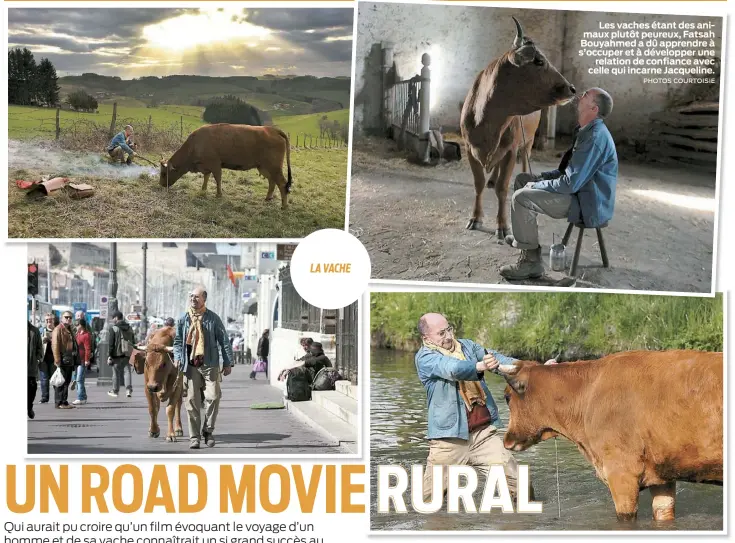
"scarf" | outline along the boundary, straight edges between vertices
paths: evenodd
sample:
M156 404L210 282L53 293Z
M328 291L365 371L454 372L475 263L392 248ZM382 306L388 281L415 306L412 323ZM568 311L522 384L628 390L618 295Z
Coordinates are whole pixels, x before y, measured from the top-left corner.
M486 405L486 395L481 386L479 381L459 381L459 392L469 413L475 405ZM466 360L461 345L455 338L452 352L439 346L424 341L423 345L430 349L437 351L443 355L455 358L461 360Z
M202 322L203 315L206 311L206 304L201 309L197 310L189 306L188 313L191 321L191 325L187 335L186 344L192 346L190 360L194 360L197 356L204 357L204 336Z

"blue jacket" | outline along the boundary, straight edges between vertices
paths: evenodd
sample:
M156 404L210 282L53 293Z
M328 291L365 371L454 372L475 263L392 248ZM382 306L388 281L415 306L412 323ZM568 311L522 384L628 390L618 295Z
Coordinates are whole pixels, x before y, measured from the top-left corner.
M583 219L586 227L596 227L609 221L613 216L618 167L618 161L615 144L609 131L602 119L597 118L579 130L570 161L563 172L556 170L541 174L544 180L535 183L534 188L550 192L577 195L572 201L568 217L568 222L579 222Z
M125 133L124 131L115 135L108 146L107 149L108 152L114 149L119 146L128 154L133 154L133 150L129 146L126 140Z
M469 429L465 404L459 393L458 381L479 381L487 397L487 405L493 426L500 427L498 409L484 381L484 374L476 372L476 364L487 354L483 347L468 339L459 339L466 361L443 355L437 351L422 346L414 357L419 379L426 389L428 409L428 428L427 439L456 438L469 440ZM511 364L516 360L492 350L487 350L502 364Z
M212 311L206 310L202 318L202 325L204 333L204 362L205 366L219 367L219 352L221 347L223 367L231 366L231 362L233 358L231 347L226 330L220 318ZM190 377L188 365L189 359L187 354L186 339L191 324L191 320L187 312L178 319L174 344L174 359L179 362L179 370L184 372Z

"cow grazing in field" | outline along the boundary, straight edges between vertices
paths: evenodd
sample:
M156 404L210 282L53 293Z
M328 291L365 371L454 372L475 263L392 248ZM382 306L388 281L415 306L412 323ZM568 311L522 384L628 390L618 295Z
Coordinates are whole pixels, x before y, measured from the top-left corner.
M619 521L636 519L640 489L649 488L653 499L653 519L673 521L676 480L722 485L723 478L723 353L688 351L630 351L610 355L598 360L546 365L525 361L499 366L498 370L508 383L505 391L511 418L503 443L508 450L521 451L541 441L560 435L575 443L584 457L593 465L599 478L609 486Z
M255 169L270 182L266 200L271 200L277 185L281 194L282 210L287 208L287 197L292 184L292 176L290 160L290 142L287 134L276 127L223 124L213 124L200 127L192 132L182 146L165 162L161 160L160 181L161 186L170 187L181 177L188 172L197 172L205 174L201 191L206 191L209 176L213 175L217 185L217 196L221 197L221 177L222 169L245 171ZM282 173L284 155L287 163L287 179Z
M146 346L139 349L146 351L146 356L144 373L145 379L145 391L148 403L150 419L149 437L157 438L160 434L160 430L157 420L161 404L167 402L166 413L168 421L168 430L166 441L175 442L177 437L183 436L183 431L181 419L181 412L183 385L183 378L173 361L172 356L175 331L174 327L163 327L155 332Z
M575 88L553 67L531 39L525 36L519 22L514 18L517 32L512 49L492 61L476 78L463 104L460 121L461 133L467 149L468 158L473 175L476 196L472 217L467 225L467 229L479 229L483 223L482 194L486 184L485 172L491 172L487 185L495 188L498 204L496 236L502 241L509 232L506 205L509 184L518 154L530 151L534 136L540 121L540 110L555 105L564 105L572 100L576 92ZM524 171L528 167L524 156Z

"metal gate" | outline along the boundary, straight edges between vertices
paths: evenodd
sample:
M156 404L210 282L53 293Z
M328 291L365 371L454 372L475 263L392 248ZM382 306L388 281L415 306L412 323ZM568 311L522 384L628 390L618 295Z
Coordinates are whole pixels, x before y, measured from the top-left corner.
M336 367L343 377L351 381L353 385L358 385L358 336L359 332L358 311L358 303L357 301L340 311L339 317L337 321L336 344Z
M406 132L420 137L420 96L422 85L421 76L416 76L411 79L398 82L390 89L391 97L391 116L390 121L393 132L398 140Z

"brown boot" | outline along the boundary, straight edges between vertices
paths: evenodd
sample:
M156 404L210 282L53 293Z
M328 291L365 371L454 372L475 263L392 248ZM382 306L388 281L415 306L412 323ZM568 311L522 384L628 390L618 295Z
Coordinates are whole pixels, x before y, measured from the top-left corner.
M532 278L540 278L544 272L543 264L541 258L541 248L540 247L530 250L522 250L519 258L516 264L503 266L500 270L500 275L509 280L520 280Z

